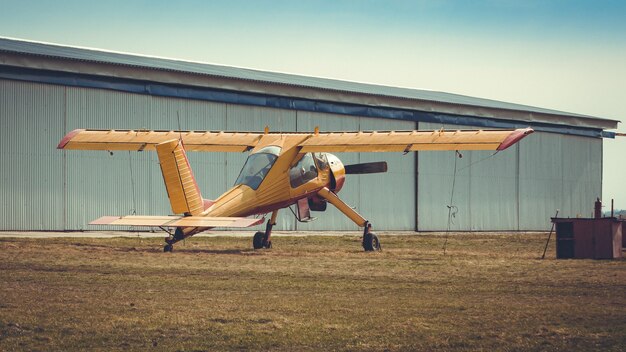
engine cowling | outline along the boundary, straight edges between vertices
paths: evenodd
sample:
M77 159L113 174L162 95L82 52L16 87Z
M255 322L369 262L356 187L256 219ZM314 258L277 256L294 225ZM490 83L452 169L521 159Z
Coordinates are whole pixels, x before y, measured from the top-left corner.
M334 155L327 153L320 153L324 154L321 159L325 164L327 162L328 168L321 166L322 170L329 170L329 178L330 180L327 186L332 192L336 193L340 191L344 184L346 172L344 164ZM327 200L316 195L314 195L308 198L308 205L311 211L325 211L327 208Z

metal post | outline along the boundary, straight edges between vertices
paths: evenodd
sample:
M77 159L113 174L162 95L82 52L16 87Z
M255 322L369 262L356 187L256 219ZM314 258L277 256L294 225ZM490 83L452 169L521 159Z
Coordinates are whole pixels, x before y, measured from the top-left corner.
M541 259L543 259L545 258L545 254L551 237L551 235L554 229L555 224L556 223L552 222L552 226L545 246L544 249ZM555 218L558 216L559 210L558 208L554 217Z

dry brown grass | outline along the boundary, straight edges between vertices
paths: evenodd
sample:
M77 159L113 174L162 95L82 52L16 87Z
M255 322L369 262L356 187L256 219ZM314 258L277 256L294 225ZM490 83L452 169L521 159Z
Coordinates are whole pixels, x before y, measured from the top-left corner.
M362 253L358 237L275 237L273 250L252 251L250 238L194 238L177 247L175 253L162 253L160 239L0 239L0 350L288 350L536 350L623 350L626 345L626 261L555 260L553 247L547 260L539 260L545 235L457 235L450 238L447 256L441 252L442 236L383 236L383 253Z

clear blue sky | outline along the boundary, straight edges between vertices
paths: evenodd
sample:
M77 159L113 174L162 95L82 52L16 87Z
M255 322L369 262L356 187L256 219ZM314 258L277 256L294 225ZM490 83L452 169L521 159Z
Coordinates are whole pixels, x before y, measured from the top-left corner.
M135 1L131 0L89 1L14 1L0 0L0 36L42 41L245 67L390 85L445 91L626 121L626 1L553 0L399 1L346 0L322 1L199 1ZM617 207L626 208L625 165L626 137L619 140L605 140L604 200L615 198Z

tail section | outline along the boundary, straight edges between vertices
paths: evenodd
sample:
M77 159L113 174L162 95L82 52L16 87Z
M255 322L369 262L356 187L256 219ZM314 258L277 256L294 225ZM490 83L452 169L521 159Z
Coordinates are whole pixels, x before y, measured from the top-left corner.
M158 156L163 177L172 209L175 214L196 215L200 215L204 209L204 203L186 155L182 142L178 140L171 140L156 145L156 149Z

